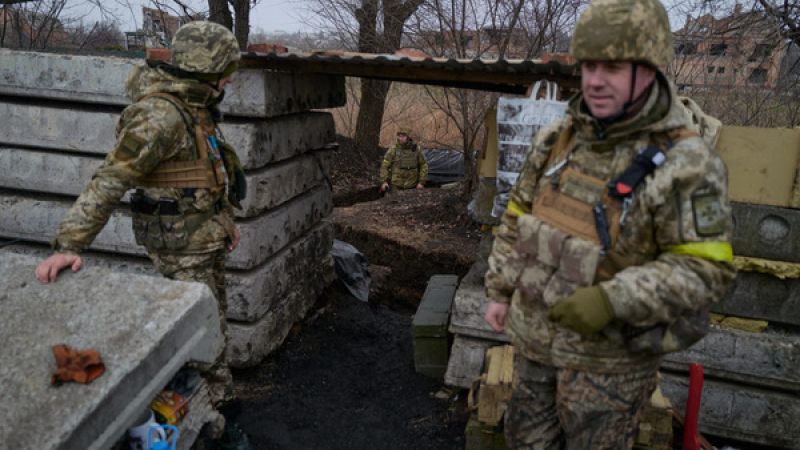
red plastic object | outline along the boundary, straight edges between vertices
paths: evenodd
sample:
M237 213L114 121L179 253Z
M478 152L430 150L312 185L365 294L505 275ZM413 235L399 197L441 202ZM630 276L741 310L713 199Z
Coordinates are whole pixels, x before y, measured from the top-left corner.
M688 396L687 400L684 427L683 446L683 450L700 450L701 447L697 429L700 403L702 394L703 382L703 370L702 365L694 362L690 364L690 379Z

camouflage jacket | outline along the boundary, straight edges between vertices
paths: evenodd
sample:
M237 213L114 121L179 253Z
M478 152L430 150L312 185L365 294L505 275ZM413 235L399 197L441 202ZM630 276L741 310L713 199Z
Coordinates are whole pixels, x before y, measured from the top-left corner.
M511 303L505 325L506 333L526 357L549 365L601 372L619 372L660 363L660 355L633 352L626 343L613 339L604 331L591 336L584 336L550 322L546 317L547 309L573 293L579 284L566 282L588 264L586 241L576 238L561 239L557 250L552 247L555 232L536 227L538 221L530 214L538 196L552 182L545 175L550 152L562 131L570 124L574 127L574 141L569 152L568 165L584 174L609 182L630 166L639 151L653 141L653 134L683 126L687 118L669 83L660 73L644 109L634 118L608 127L600 137L596 121L585 112L581 95L570 100L568 117L544 127L535 138L519 178L510 193L510 203L497 230L485 282L490 301ZM617 318L610 326L652 327L658 324L674 322L679 316L697 314L710 303L718 301L733 281L736 274L729 257L713 255L714 248L729 254L732 231L731 209L727 196L727 170L721 158L698 135L679 140L666 154L666 161L637 187L622 229L611 250L633 263L610 279L598 283L607 293ZM540 260L545 260L555 252L576 257L571 262L555 261L548 267L530 267L524 254L527 250L538 252ZM700 209L711 198L711 222L705 220ZM587 285L595 284L592 266Z
M217 106L220 94L210 87L195 81L175 77L158 68L152 68L143 63L133 69L126 82L126 93L133 103L122 112L116 128L116 143L60 225L52 246L59 253L80 253L88 247L107 222L112 211L120 205L121 198L128 190L138 187L138 181L162 162L190 160L194 142L194 134L188 127L182 112L172 103L162 98L152 97L138 101L148 94L161 92L174 95L192 107L209 109L215 117L220 117ZM223 249L234 232L233 211L226 203L222 210L201 224L197 230L189 236L189 243L179 253L204 253ZM195 189L192 197L181 202L201 213L213 207L224 193L213 193L208 189ZM170 197L180 200L184 195L183 189L148 188L143 191L150 198Z
M413 188L420 184L424 185L426 181L428 173L428 166L424 153L415 142L411 141L405 145L401 145L397 142L388 149L384 157L380 170L380 183L391 181L390 185L401 188ZM391 170L391 180L389 180L390 175Z

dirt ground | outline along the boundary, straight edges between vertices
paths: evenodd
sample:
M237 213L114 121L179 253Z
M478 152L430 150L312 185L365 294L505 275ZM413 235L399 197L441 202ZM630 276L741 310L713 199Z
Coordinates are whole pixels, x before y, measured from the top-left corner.
M349 142L341 139L331 176L334 187L334 213L327 219L336 225L336 238L354 246L369 258L372 278L369 303L363 303L353 297L337 282L323 294L305 320L295 326L282 347L255 368L234 370L237 394L245 403L239 421L256 449L350 449L355 448L392 450L411 449L464 449L464 430L468 417L465 392L448 388L442 382L414 372L411 322L430 276L437 274L464 275L475 260L481 231L467 213L468 199L457 189L430 188L398 192L382 198L377 194L377 175L380 161L366 161L353 153Z

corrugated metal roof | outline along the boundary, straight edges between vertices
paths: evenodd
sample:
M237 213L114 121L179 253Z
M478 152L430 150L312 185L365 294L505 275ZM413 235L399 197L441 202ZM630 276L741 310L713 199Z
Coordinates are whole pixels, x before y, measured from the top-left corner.
M413 83L472 89L508 93L524 94L530 85L539 80L553 81L566 88L579 88L579 66L562 64L555 61L544 63L537 60L469 60L438 58L416 58L391 54L374 54L335 52L303 53L250 53L243 53L240 67L256 68L303 73L321 73Z

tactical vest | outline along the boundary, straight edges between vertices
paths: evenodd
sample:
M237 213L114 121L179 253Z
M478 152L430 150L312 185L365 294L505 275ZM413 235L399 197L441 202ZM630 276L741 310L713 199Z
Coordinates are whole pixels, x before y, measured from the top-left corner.
M190 161L180 161L162 162L140 181L144 187L159 188L203 188L211 190L215 196L226 187L229 181L223 159L219 136L217 136L216 128L208 110L195 108L188 105L175 96L167 93L154 93L143 97L140 101L154 96L171 102L180 111L185 120L187 112L192 121L186 124L193 132L194 144Z
M145 196L142 188L138 188L131 201L131 207L135 239L137 244L145 246L149 251L172 250L180 250L188 245L190 235L196 231L203 223L225 208L223 197L229 181L224 159L224 153L233 150L226 148L217 135L215 126L208 110L191 107L173 95L165 93L154 93L143 97L140 101L153 97L161 98L171 103L178 109L193 137L190 161L176 161L162 162L138 182L140 186L146 188L155 188L192 190L198 188L209 189L213 198L219 198L210 209L201 212L192 208L193 197L187 196L181 200L165 197L155 200Z
M398 146L395 153L395 163L398 168L402 170L414 170L418 168L418 158L419 146L415 143L410 151L406 151L401 147Z
M517 250L525 259L528 275L520 278L517 287L527 299L541 299L548 308L580 289L612 278L616 273L636 263L614 250L637 185L658 166L644 167L641 155L660 152L662 160L664 153L681 140L698 134L685 128L679 128L652 135L651 145L646 147L634 163L614 180L601 180L569 167L569 155L571 151L574 131L571 122L558 138L544 167L550 182L538 196L530 215L524 214L516 221L519 232ZM687 347L704 335L706 331L692 322L695 317L681 318L674 324L637 331L636 339L631 339L631 330L621 326L609 330L610 338L625 343L629 350L639 352L661 353ZM677 337L670 333L676 326L680 332ZM663 341L668 333L670 342Z

